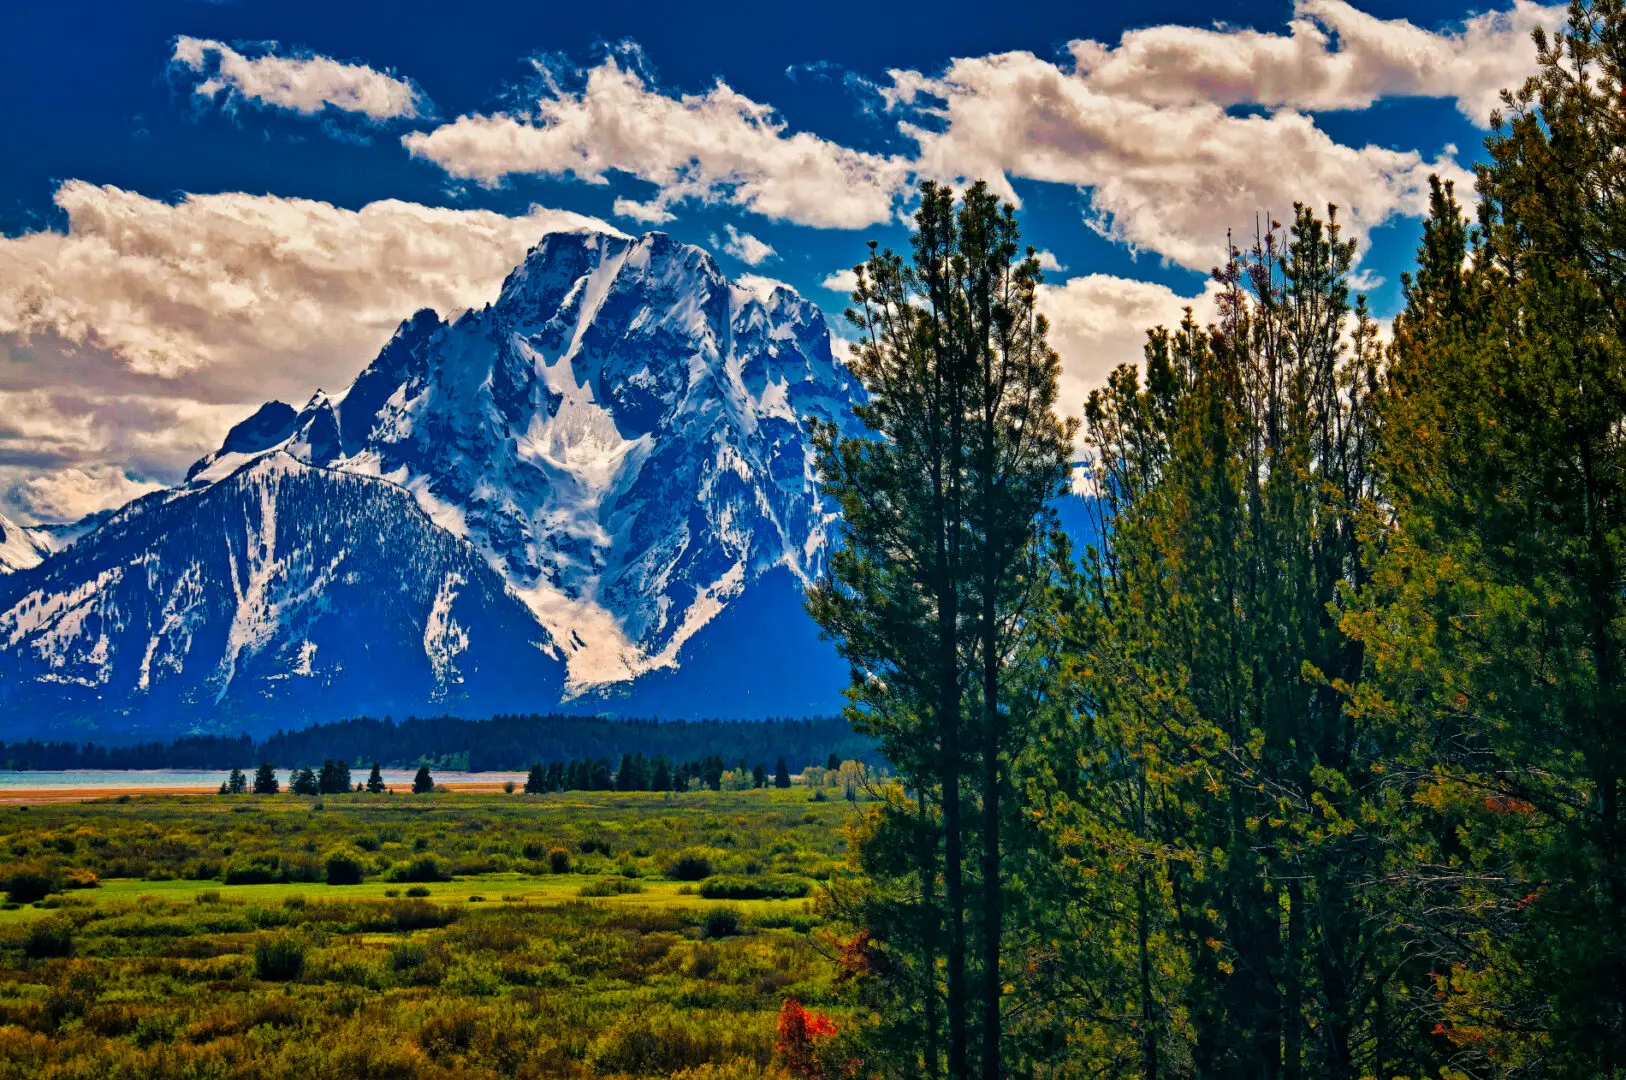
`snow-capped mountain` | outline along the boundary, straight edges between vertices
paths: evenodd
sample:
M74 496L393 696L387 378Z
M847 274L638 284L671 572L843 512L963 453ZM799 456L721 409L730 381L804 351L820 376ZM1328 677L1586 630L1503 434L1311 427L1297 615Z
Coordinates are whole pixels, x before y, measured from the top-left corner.
M383 710L361 671L418 670L400 683L396 710L503 700L517 708L621 698L648 712L743 715L833 707L844 673L800 612L799 589L820 572L834 510L816 495L804 416L851 424L857 385L834 356L820 310L785 287L762 291L726 281L709 253L654 232L639 238L580 231L547 235L508 278L495 302L447 323L428 310L412 317L342 395L317 394L300 410L272 401L242 423L175 488L137 500L62 555L0 584L0 702L68 717L96 695L135 716L159 700L183 703L196 722L298 709L308 700L333 713ZM429 626L447 589L466 645L437 668ZM360 614L383 593L400 600L388 628Z
M4 515L0 513L0 574L8 574L12 572L37 566L51 550L45 540L30 529L25 529Z
M88 536L31 571L12 575L0 589L0 696L9 734L26 721L29 730L90 722L102 730L161 733L177 722L225 730L259 730L331 716L330 703L344 702L346 712L514 708L538 692L557 695L563 672L546 654L547 637L470 546L435 526L404 491L377 479L323 471L275 451L250 461L220 482L182 494L155 493L128 505Z

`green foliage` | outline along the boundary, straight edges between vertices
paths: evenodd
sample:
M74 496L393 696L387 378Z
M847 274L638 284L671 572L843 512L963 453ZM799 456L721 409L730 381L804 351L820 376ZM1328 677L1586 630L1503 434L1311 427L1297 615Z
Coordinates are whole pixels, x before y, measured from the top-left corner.
M8 900L15 904L30 904L44 899L49 895L62 890L59 876L49 867L34 865L16 865L6 870L3 881Z
M714 872L714 866L709 856L702 852L691 850L681 853L668 864L664 870L665 876L675 880L693 882L702 880L711 876Z
M412 788L414 794L425 794L434 791L434 782L428 765L420 765L414 777Z
M36 959L65 957L71 955L73 948L73 923L66 918L46 918L38 921L29 926L22 938L22 950L25 956Z
M360 859L350 852L339 850L329 854L325 863L325 881L331 885L358 885L364 880L366 870Z
M299 978L306 970L307 950L304 943L292 935L279 934L256 942L254 950L254 975L258 980L270 982L286 982Z
M436 855L424 853L415 856L409 861L392 867L388 874L389 881L402 883L415 882L423 883L449 881L453 877Z
M707 879L698 892L705 899L728 900L798 899L808 896L810 890L809 883L798 879L783 877L757 877L724 876Z
M268 762L264 762L257 769L252 790L255 795L273 795L278 793L280 789L280 784L275 772L274 766Z
M709 909L701 918L701 936L708 939L716 939L737 936L743 931L744 921L739 911L733 908L724 907Z
M26 906L0 913L0 1080L111 1076L283 1080L315 1076L479 1080L663 1073L670 1065L692 1078L773 1077L773 1022L787 993L847 1018L839 1006L821 916L804 900L739 900L731 922L708 931L704 916L717 904L658 874L684 851L701 850L736 875L753 865L770 876L825 877L841 865L846 803L809 808L799 794L766 790L690 794L667 801L639 794L581 793L566 801L455 793L429 800L333 797L320 815L303 800L267 799L240 815L225 798L167 797L0 809L0 851L54 862L60 874L101 875L102 889L51 895L52 912ZM420 837L458 880L410 887L422 897L393 896L377 871L360 885L337 887L321 880L326 852L347 851L354 837L373 837L381 850L361 857L369 866L406 863ZM247 885L195 879L187 867L263 856L314 863L314 881ZM588 877L531 875L532 864L462 872L532 842L575 850L587 839L593 850L575 858ZM68 956L27 944L58 927L72 927ZM582 900L583 884L613 882L610 895Z

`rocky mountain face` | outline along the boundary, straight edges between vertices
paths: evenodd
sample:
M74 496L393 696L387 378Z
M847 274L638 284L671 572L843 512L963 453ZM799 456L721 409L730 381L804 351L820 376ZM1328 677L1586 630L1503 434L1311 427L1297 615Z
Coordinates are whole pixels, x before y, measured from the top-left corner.
M804 416L850 425L858 387L834 356L821 312L786 287L763 293L726 281L708 253L655 232L636 239L586 231L544 236L489 306L447 323L428 310L412 317L342 395L317 394L300 410L273 401L242 423L175 488L139 499L63 552L0 580L0 709L48 727L79 723L251 730L359 712L484 712L565 705L690 715L753 716L834 708L845 673L800 611L800 590L821 571L834 510L816 495Z
M25 529L4 515L0 513L0 575L37 566L52 549L43 538L30 529Z

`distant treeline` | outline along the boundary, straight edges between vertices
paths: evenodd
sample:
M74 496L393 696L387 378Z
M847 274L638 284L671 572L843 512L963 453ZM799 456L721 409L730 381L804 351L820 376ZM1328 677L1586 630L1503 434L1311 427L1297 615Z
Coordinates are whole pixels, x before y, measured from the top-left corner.
M225 769L271 762L280 767L317 766L328 760L403 766L427 762L442 768L473 771L524 770L532 764L603 758L613 762L628 754L682 761L713 755L726 761L769 762L784 757L793 770L825 762L830 756L876 764L882 761L873 741L857 733L840 716L756 721L668 721L529 714L470 720L451 717L392 719L357 718L276 734L258 743L248 737L189 736L170 742L111 747L69 742L0 742L0 768L11 770L137 769Z

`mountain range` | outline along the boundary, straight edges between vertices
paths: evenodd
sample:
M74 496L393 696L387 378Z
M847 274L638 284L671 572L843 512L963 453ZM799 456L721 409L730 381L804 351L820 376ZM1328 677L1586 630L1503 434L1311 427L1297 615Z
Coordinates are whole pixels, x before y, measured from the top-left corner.
M796 715L836 709L847 672L801 610L801 591L821 573L836 510L816 493L807 416L853 429L862 390L835 356L820 309L785 286L728 282L709 253L654 231L640 237L581 230L543 236L488 306L448 321L427 310L413 315L342 394L316 393L301 409L273 400L243 421L175 487L153 493L77 529L25 529L0 518L0 619L0 727L10 736L76 732L108 739L197 731L255 733L360 714L488 713L551 709L716 717Z

